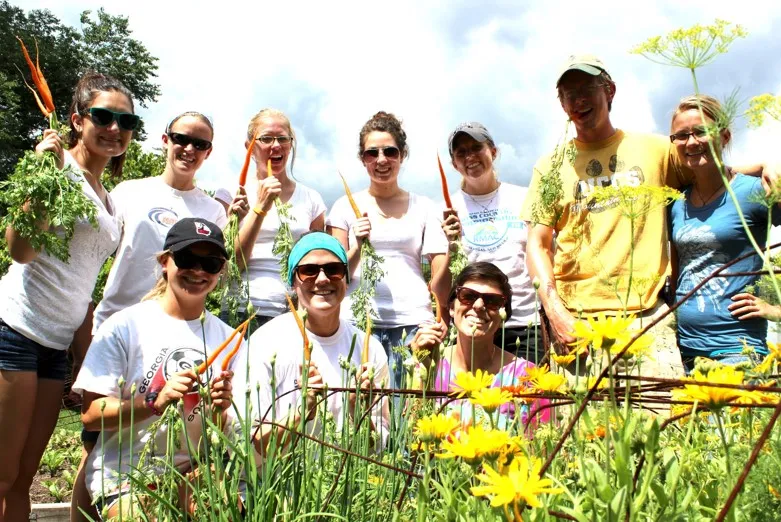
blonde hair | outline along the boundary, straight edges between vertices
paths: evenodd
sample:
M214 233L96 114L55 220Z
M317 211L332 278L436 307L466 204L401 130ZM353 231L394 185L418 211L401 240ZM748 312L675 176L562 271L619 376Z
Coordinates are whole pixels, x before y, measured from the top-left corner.
M161 298L166 292L168 285L167 275L162 271L157 280L155 285L141 300L142 302ZM155 255L158 265L162 265L165 259L173 253L169 250L165 250Z
M250 121L247 131L247 139L252 140L255 134L256 129L260 124L262 119L267 118L275 118L281 120L287 131L291 137L292 156L290 170L290 175L292 176L296 156L297 142L295 132L289 119L282 111L272 108L264 108L257 113Z
M731 137L730 122L730 118L727 112L719 101L715 98L711 96L702 94L686 96L681 99L671 119L671 127L679 114L691 110L701 111L706 117L712 121L719 133L718 139L714 141L717 150L721 153L729 143ZM726 132L726 139L721 138L723 132Z

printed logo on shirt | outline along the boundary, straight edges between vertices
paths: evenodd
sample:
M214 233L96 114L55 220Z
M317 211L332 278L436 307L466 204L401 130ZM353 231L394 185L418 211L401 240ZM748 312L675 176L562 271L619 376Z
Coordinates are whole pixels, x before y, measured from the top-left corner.
M203 223L199 222L194 222L196 229L196 233L200 235L209 236L211 235L211 231L209 227Z
M496 250L508 240L508 235L515 229L525 229L527 224L507 208L482 210L476 212L470 212L462 222L464 230L464 238L470 249L485 252L492 252Z
M597 160L593 160L586 166L586 172L591 178L578 180L575 184L573 194L575 201L571 210L576 213L586 211L597 213L616 207L619 199L615 198L598 203L591 197L596 187L623 186L639 186L643 184L644 178L642 170L638 165L626 170L615 171L612 169L621 169L625 166L623 161L615 155L611 157L609 165L611 172L602 176L602 164L597 167L591 164Z
M164 227L169 228L175 224L179 219L177 214L173 210L162 207L155 207L149 211L148 216L150 220Z

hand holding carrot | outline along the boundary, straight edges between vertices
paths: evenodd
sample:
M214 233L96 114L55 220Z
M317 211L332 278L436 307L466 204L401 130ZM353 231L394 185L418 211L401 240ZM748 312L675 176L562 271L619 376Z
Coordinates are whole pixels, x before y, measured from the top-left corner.
M452 242L460 240L462 231L460 220L456 211L452 209L448 209L443 212L443 217L442 228L449 242Z
M236 214L240 222L246 216L249 210L248 198L247 196L246 189L240 185L228 209L228 214Z
M371 389L376 387L376 383L374 381L374 377L376 377L376 370L372 362L364 362L358 369L355 377L359 390L367 392ZM351 411L355 411L357 400L356 392L351 392L348 398Z
M413 351L422 350L432 350L445 341L448 331L447 327L443 321L438 322L429 322L420 324L410 345Z
M210 396L213 407L220 410L226 410L231 407L232 395L232 385L233 371L221 371L212 381L210 386L211 392Z
M322 395L323 381L322 377L316 365L310 362L308 367L306 405L306 416L307 420L311 420L315 418L318 404L319 404ZM303 377L303 365L299 365L299 369ZM297 382L298 385L302 385L302 382Z
M355 221L352 225L352 230L355 236L358 243L362 243L365 239L366 240L370 239L371 228L371 223L368 217L368 213L364 213L362 217Z
M264 211L268 212L276 199L280 196L282 190L282 186L278 178L274 176L261 179L258 184L257 199L257 203Z
M183 398L185 394L190 393L197 378L195 370L191 368L176 373L169 377L154 402L155 408L159 411L163 411L170 404Z
M53 153L57 159L56 164L58 169L62 169L64 166L64 149L62 140L57 131L50 129L45 129L43 135L43 140L36 146L35 150L37 154L41 154L46 151L49 151Z

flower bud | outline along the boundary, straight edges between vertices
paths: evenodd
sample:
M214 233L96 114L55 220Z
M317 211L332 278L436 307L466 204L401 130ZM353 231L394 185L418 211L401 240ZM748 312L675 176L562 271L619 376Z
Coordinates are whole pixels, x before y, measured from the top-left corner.
M120 376L117 381L118 386L119 388L123 388L126 382L124 376Z
M536 275L533 279L532 283L535 290L537 290L540 288L541 284L540 285L540 281Z
M206 318L206 311L204 310L201 314L199 319L202 326L205 322Z
M503 323L504 322L505 322L507 318L507 313L505 308L500 308L498 314L499 312L499 316Z
M135 395L137 388L137 384L134 382L131 386L130 393L131 391L131 395Z

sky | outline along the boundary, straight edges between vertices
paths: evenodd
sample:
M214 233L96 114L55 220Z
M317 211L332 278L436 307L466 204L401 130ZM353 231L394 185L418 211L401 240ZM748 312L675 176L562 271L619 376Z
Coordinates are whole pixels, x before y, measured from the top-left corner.
M464 121L480 121L490 130L501 152L496 167L502 181L527 186L537 159L553 150L567 122L556 97L555 84L562 64L570 54L591 53L601 56L618 87L611 116L614 125L625 130L668 134L670 118L678 100L694 91L688 70L655 64L628 51L649 37L719 18L743 25L750 34L698 73L700 91L724 98L738 86L741 100L767 92L781 95L781 2L774 0L655 1L642 3L611 0L602 2L461 1L265 1L111 2L87 0L16 0L23 9L46 8L68 25L78 26L80 12L104 7L110 14L127 16L133 34L159 61L158 79L162 93L157 102L138 109L148 133L145 149L160 147L160 136L169 120L183 111L198 110L213 119L215 127L214 150L197 175L199 185L212 190L222 186L234 192L244 155L244 140L249 119L262 108L274 107L288 114L297 136L298 150L293 175L300 182L319 191L329 206L344 193L336 171L342 171L354 191L368 187L368 175L357 157L359 130L380 109L402 118L411 154L402 164L400 186L442 201L436 159L437 152L443 159L451 191L458 186L459 174L450 166L446 140L454 127ZM774 122L757 130L747 129L742 119L733 128L733 143L728 161L737 164L767 162L781 166L781 123Z

